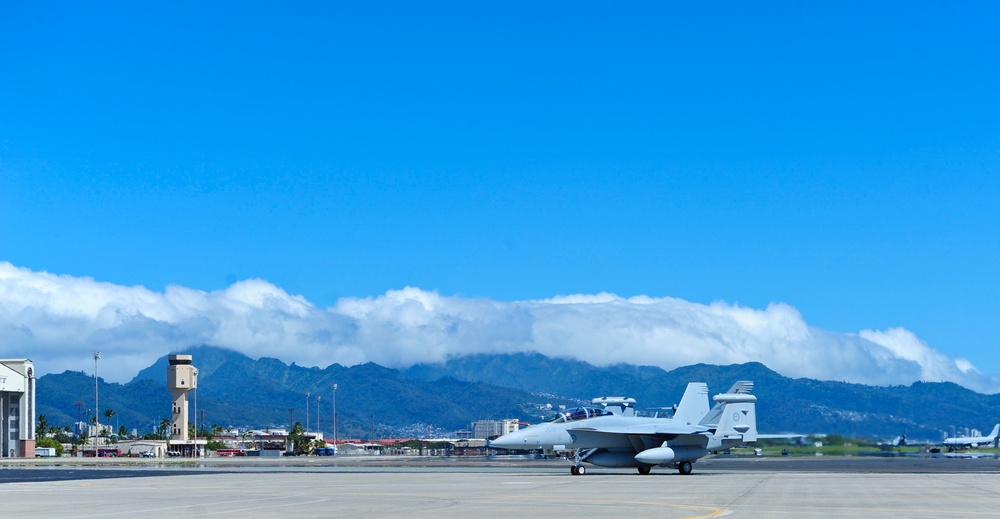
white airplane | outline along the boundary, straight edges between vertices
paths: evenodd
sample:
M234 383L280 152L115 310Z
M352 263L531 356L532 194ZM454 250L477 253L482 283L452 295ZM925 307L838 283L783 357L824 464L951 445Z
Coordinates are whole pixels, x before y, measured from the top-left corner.
M993 444L995 443L1000 432L1000 423L997 423L989 436L981 436L946 438L943 443L950 451L967 448L977 448L982 445Z
M605 397L592 400L592 404L599 407L582 407L562 412L552 419L502 436L489 443L492 448L531 450L540 448L547 453L567 453L572 464L571 473L578 476L586 473L585 463L603 467L636 467L640 474L648 474L653 466L676 468L680 474L691 474L693 462L713 451L724 450L757 440L755 409L756 397L750 394L754 382L740 380L728 392L712 397L716 404L709 410L707 383L689 383L685 392L672 418L638 417L634 414L635 399L620 397Z

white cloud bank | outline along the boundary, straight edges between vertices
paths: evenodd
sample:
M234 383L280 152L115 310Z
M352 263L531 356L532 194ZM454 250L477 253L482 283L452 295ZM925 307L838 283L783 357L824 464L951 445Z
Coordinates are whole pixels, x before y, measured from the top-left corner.
M31 357L39 374L74 370L91 372L92 350L103 351L100 375L111 381L126 381L161 355L206 343L231 348L255 358L268 356L303 365L356 364L370 361L397 368L473 353L506 353L536 351L546 355L575 358L597 365L624 363L654 365L667 369L698 363L726 364L758 361L786 376L886 385L928 381L951 381L981 392L1000 393L1000 378L982 374L965 359L950 359L902 328L851 334L833 333L808 326L795 308L781 303L758 310L720 302L706 305L670 298L635 297L626 299L610 294L564 296L545 300L506 302L445 296L409 287L372 298L347 298L324 310L263 280L246 280L212 293L171 285L163 293L26 269L0 261L0 357Z

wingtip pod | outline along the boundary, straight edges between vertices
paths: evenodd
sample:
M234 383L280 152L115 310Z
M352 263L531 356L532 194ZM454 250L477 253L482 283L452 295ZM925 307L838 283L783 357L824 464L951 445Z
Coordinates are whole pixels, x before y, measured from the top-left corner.
M726 393L722 394L718 394L713 397L714 402L725 404L742 403L754 403L758 400L755 395L738 393Z

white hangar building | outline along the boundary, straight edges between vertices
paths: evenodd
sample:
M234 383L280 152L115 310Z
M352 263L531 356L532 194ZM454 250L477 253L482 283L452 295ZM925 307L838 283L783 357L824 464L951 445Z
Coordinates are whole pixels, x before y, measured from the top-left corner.
M0 457L35 457L35 380L32 360L27 359L0 359Z

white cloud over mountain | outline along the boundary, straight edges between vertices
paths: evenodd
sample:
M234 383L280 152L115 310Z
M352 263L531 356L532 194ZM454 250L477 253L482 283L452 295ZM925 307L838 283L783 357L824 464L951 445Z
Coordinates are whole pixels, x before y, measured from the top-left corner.
M597 365L624 363L654 365L667 369L697 363L727 364L758 361L784 375L882 385L909 384L917 380L954 382L981 392L1000 393L1000 378L980 373L967 359L949 359L903 328L845 334L810 327L795 308L778 302L760 310L719 302L707 305L672 298L624 297L608 294L562 296L544 300L506 302L451 296L409 287L372 298L343 298L332 308L322 309L261 279L240 281L223 290L208 292L170 285L163 293L76 277L37 272L0 261L0 351L4 357L31 357L39 374L72 370L91 372L92 350L103 351L100 374L111 381L126 381L160 355L206 343L231 348L255 358L267 356L302 365L356 364L370 361L396 368L474 353L504 353L536 351L549 356L576 358Z

